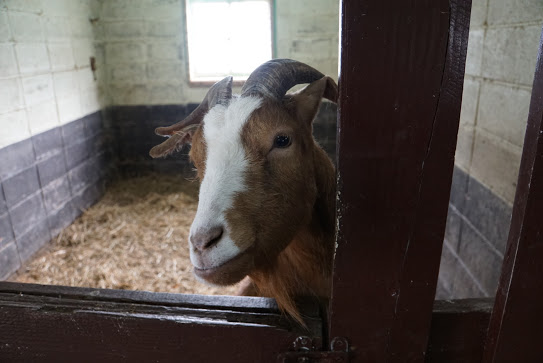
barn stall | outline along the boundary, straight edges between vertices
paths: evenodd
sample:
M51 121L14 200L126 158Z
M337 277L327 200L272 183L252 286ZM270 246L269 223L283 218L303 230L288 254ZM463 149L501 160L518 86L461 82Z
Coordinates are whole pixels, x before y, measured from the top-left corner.
M183 3L163 1L145 9L145 4L128 7L121 2L88 2L73 6L7 5L2 10L7 26L5 85L20 91L9 93L3 119L10 121L10 132L4 134L2 184L4 197L2 221L4 227L0 257L5 278L22 278L26 270L51 250L61 256L51 243L68 244L70 230L75 231L75 240L86 232L85 213L73 225L67 226L86 209L92 218L93 208L108 188L125 190L121 182L132 183L143 175L153 180L162 179L163 174L177 173L181 179L191 176L190 166L184 156L156 161L148 160L147 151L159 141L152 134L155 127L174 122L195 107L204 88L194 88L198 83L165 75L168 71L186 72L185 35L177 31L184 18ZM437 297L448 298L493 296L497 287L511 213L529 97L542 12L528 6L518 9L519 16L511 18L503 7L483 4L474 0L464 90L464 99ZM280 24L288 24L292 38L274 35L275 56L297 58L326 71L337 59L337 53L331 50L337 42L337 34L325 29L319 38L313 28L310 34L303 27L304 7L284 11L280 0L273 3L276 32L282 32ZM321 141L329 150L334 150L335 107L327 105L323 111ZM320 44L326 59L314 59L306 44ZM325 8L322 17L329 17L331 26L337 19L337 3L333 9ZM39 26L32 30L16 28L21 21L34 19ZM48 62L25 62L24 51L31 51L33 59L45 54ZM127 228L120 223L103 228L113 236ZM54 56L65 51L72 52L73 60ZM105 194L104 203L124 203ZM517 50L504 47L518 37ZM320 14L308 16L321 26L327 22L318 21ZM503 52L504 58L492 57L492 51ZM45 245L33 262L27 262ZM138 289L121 283L120 288ZM82 12L72 20L73 11ZM69 64L55 64L58 59ZM291 29L300 22L300 29ZM149 279L158 280L156 273Z

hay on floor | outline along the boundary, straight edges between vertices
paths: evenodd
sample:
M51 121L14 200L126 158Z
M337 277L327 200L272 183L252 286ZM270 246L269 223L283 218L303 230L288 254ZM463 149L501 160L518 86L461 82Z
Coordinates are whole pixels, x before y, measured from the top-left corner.
M12 280L20 282L87 287L204 294L235 294L236 287L217 288L205 285L195 280L190 262L187 241L190 226L197 209L197 183L188 181L181 177L158 175L120 180L111 185L102 199L84 213L54 239L47 248L25 266Z

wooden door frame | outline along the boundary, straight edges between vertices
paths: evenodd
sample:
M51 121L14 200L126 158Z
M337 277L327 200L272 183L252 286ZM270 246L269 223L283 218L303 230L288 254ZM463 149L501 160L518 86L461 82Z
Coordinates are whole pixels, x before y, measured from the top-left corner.
M280 312L272 299L243 297L212 297L8 283L0 282L0 357L14 361L27 359L109 361L129 360L243 361L274 362L282 353L295 349L294 341L303 334L315 338L314 350L329 349L333 337L346 338L350 346L349 359L378 361L408 359L415 361L471 356L482 353L484 334L490 315L491 301L485 300L471 304L439 302L432 309L443 235L461 101L470 7L470 0L424 0L407 2L402 0L342 0L341 66L338 135L338 235L329 326L323 313L311 302L302 308L309 330L297 327ZM385 239L377 234L378 229L391 239Z

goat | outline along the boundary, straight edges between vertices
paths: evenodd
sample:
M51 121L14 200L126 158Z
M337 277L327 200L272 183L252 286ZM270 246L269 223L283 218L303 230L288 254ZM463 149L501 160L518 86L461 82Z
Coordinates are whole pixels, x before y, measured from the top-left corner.
M333 80L308 65L288 59L275 59L267 62L258 67L246 81L239 96L232 95L232 77L227 77L212 86L199 106L185 119L171 126L156 128L156 134L170 138L151 149L150 154L154 158L167 155L190 143L190 157L197 170L197 175L201 183L197 212L191 227L189 239L190 256L196 277L214 285L230 285L243 280L240 295L275 297L280 308L299 322L303 322L293 298L307 294L328 299L330 292L333 253L335 193L335 169L330 159L312 137L312 123L323 97L336 103L338 87ZM292 86L308 82L310 84L294 94L285 94Z

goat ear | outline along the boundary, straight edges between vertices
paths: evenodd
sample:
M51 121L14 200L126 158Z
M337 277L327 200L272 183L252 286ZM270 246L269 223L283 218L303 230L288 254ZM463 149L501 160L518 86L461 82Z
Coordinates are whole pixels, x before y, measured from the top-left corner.
M174 132L166 141L154 147L150 150L149 155L153 158L164 157L176 151L180 150L183 146L192 142L192 138L194 134L200 125L198 124L189 125L182 129Z
M337 86L335 82L332 78L326 76L313 82L296 93L292 94L290 102L293 102L296 114L298 118L308 123L312 122L318 111L322 98L327 98L333 102L337 102L338 92Z

